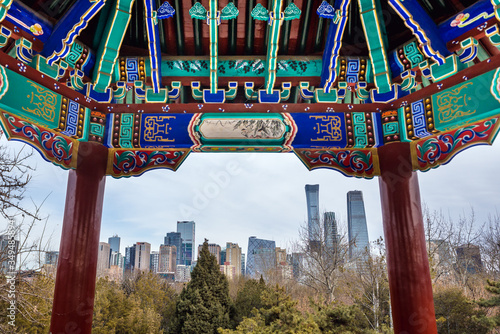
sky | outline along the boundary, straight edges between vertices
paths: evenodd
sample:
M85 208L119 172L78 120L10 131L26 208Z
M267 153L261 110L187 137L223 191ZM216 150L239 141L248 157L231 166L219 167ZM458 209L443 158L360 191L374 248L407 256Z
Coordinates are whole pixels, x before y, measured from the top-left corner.
M309 171L293 153L192 153L175 173L169 170L152 170L139 177L116 179L107 176L100 240L107 242L108 238L116 234L121 237L121 252L136 242L149 242L152 250L157 250L168 232L176 231L176 222L182 220L194 220L196 224L196 246L202 243L205 238L224 247L227 242L238 243L246 255L249 236L275 240L278 247L289 248L299 237L299 230L307 221L305 184L319 184L320 211L335 211L338 223L347 231L347 218L346 193L351 190L361 190L363 194L370 242L383 235L378 179L369 180L346 177L336 171L324 169ZM432 210L439 210L454 219L467 214L474 208L478 224L487 220L488 216L500 210L500 178L498 174L500 163L500 142L490 146L476 146L461 152L448 164L424 173L418 172L422 202ZM47 217L46 235L51 235L48 250L59 250L68 172L44 161L36 151L29 162L36 168L25 195L25 204L42 203L41 214ZM0 145L5 145L14 152L18 152L23 145L17 142L8 142L3 138ZM39 236L42 230L42 222L32 232L33 237ZM6 228L8 222L0 220L0 231Z

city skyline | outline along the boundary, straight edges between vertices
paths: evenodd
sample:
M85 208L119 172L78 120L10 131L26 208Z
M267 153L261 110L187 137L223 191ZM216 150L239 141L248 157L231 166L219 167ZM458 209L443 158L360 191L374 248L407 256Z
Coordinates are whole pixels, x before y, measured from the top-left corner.
M210 242L222 245L229 241L238 243L244 251L248 249L248 237L254 235L260 238L276 241L276 245L286 249L298 236L298 229L308 222L304 188L304 184L320 184L320 212L335 211L340 233L346 232L347 224L346 192L355 189L363 191L370 241L383 236L382 219L378 182L377 178L370 180L348 178L335 171L325 169L308 171L293 154L196 154L192 153L177 172L162 170L148 172L140 177L124 179L107 178L100 241L107 241L109 237L118 234L121 238L120 252L124 255L124 248L138 241L148 241L155 250L162 244L166 233L176 230L176 222L180 220L196 220L196 247L206 237ZM491 147L479 146L458 154L449 164L426 173L418 172L422 201L433 210L442 209L446 217L449 213L456 222L459 214L468 213L470 206L474 207L478 222L486 221L489 214L495 214L500 196L500 178L490 177L496 173L495 166L500 164L500 143ZM31 207L31 199L39 204L45 200L40 211L43 216L48 216L46 235L52 235L50 244L47 250L58 251L66 196L67 172L44 162L36 151L29 161L35 168L32 180L25 194L25 205ZM4 140L2 144L18 153L22 145ZM43 228L43 220L32 230L33 238L41 236ZM6 227L8 223L4 219L0 226ZM472 172L473 177L463 178Z

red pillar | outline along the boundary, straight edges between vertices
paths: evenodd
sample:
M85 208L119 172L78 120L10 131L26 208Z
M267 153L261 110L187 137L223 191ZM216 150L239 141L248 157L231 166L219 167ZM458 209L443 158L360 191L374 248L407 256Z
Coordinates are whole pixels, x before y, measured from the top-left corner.
M393 321L395 334L436 334L437 330L435 318L431 280L426 245L417 174L412 169L409 143L394 143L379 147L379 154L381 173L379 180L382 208L384 231L387 254L387 260Z
M82 142L79 146L77 169L69 171L68 184L57 271L51 322L51 334L69 333L90 334L92 323L95 288L98 250L105 181L105 175L107 160L107 148L99 144Z

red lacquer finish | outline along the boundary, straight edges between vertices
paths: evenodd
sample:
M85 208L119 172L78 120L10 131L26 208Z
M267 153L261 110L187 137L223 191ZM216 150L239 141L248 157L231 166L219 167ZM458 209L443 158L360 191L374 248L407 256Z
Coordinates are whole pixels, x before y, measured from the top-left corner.
M412 169L409 143L395 143L379 147L379 154L381 173L379 180L387 255L387 259L394 329L396 334L437 334L431 280L427 254L420 197L417 174Z
M69 171L66 201L55 287L51 324L51 334L69 333L90 334L92 323L99 239L105 183L105 175L107 159L107 149L100 144L83 142L79 145L77 169Z

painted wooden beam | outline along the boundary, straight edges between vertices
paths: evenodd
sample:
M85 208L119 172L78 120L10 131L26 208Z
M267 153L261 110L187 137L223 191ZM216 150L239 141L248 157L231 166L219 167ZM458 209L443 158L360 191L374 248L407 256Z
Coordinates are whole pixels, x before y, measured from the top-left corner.
M280 36L281 26L283 22L284 15L282 12L282 8L283 0L274 0L272 6L272 11L268 14L270 15L269 22L270 26L267 51L266 64L266 68L265 89L267 94L272 94L276 78L276 74L277 58L279 48L279 44L278 44Z
M321 84L323 87L325 93L330 93L333 84L337 78L337 70L339 53L342 46L342 39L348 19L348 11L350 3L350 0L340 0L335 3L335 8L329 5L325 0L317 10L318 15L323 18L327 18L331 19L328 35L323 55L323 65L321 79Z
M122 43L131 17L131 13L134 0L117 0L104 32L97 54L96 61L96 65L94 69L94 89L98 92L106 92L107 89L111 82L114 68L119 52Z
M445 58L451 54L446 47L446 45L439 34L437 26L427 13L416 0L407 0L403 1L399 0L389 0L389 3L398 15L403 19L406 26L410 28L415 37L417 38L426 57L433 59L437 63L441 65L445 63Z
M217 79L218 63L218 26L220 22L220 13L218 10L218 0L209 0L209 9L207 17L207 22L209 25L210 43L209 47L210 65L210 93L213 94L217 93L218 85Z
M379 5L377 0L358 0L360 11L361 19L371 59L375 84L379 93L386 93L392 90L391 79L391 73L386 52L386 38L385 27L383 23L379 22L380 18L380 14Z
M48 40L45 44L41 54L47 58L47 62L50 66L67 55L70 51L72 45L81 32L87 27L88 23L105 5L105 0L78 0L68 12L58 22Z
M152 85L154 93L159 93L161 86L161 52L159 35L159 31L157 23L156 12L156 4L154 0L144 0L146 21L149 53L151 76Z

